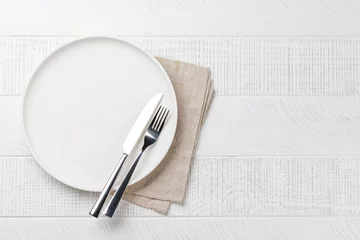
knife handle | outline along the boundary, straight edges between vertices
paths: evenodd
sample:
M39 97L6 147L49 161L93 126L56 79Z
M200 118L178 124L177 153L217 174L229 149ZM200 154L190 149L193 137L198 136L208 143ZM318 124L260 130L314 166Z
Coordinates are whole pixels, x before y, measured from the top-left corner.
M124 153L119 161L111 175L103 189L100 195L89 213L92 216L97 218L98 217L103 206L105 202L107 197L109 194L118 175L128 155Z
M124 179L119 187L115 192L110 200L108 204L103 212L103 216L104 215L111 218L115 212L116 209L127 187L135 169L145 149L143 149L139 154L136 159L131 166L130 170L129 171L126 175Z

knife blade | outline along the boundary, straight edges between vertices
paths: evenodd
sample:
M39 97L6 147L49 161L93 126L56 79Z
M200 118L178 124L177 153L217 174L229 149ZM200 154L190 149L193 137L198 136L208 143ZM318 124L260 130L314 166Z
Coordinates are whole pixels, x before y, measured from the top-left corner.
M124 143L123 144L123 150L125 154L130 155L133 149L140 138L148 127L149 123L158 107L163 95L162 93L157 93L159 94L154 95L147 103L138 117L130 131Z
M92 216L97 218L98 217L107 197L108 196L123 165L126 159L131 153L138 141L141 138L148 126L163 97L163 93L158 93L153 96L147 103L143 109L132 127L125 140L122 147L123 149L123 154L104 187L100 195L89 213Z

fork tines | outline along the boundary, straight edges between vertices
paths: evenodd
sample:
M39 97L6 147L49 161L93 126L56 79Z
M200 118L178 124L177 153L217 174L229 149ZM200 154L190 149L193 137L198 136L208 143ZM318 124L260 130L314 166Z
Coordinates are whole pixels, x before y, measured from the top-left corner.
M163 127L170 110L162 106L160 106L155 115L152 122L151 121L150 127L154 130L159 132L161 131Z

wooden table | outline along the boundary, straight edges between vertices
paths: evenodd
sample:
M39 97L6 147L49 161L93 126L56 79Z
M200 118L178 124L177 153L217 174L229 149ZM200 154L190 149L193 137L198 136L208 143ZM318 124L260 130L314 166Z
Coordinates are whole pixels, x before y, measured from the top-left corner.
M89 0L67 1L16 0L0 2L0 239L250 239L360 239L360 25L360 2L356 0L284 0L233 0L229 1L211 0L122 0ZM211 68L216 95L206 123L202 130L192 168L186 198L183 205L173 205L167 217L128 203L123 203L114 219L92 219L87 214L98 194L75 190L56 181L39 166L31 155L23 139L21 127L21 96L31 73L42 59L60 45L84 35L103 35L118 36L147 50L154 55L198 64Z

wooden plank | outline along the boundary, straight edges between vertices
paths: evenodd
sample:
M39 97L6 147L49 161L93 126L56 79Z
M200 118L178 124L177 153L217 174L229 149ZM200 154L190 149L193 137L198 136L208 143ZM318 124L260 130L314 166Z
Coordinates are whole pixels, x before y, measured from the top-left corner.
M123 39L135 44L156 56L179 60L204 66L210 68L215 90L217 95L249 95L253 96L272 95L278 96L283 95L301 96L305 95L330 96L360 96L360 39L325 37L316 38L286 37L281 38L277 37L127 37ZM44 58L58 47L65 43L75 39L74 37L0 37L0 95L21 95L27 82L35 68Z
M270 1L232 0L228 1L214 0L210 1L194 0L172 0L168 1L156 0L149 1L135 0L129 0L115 1L111 0L95 1L79 0L75 2L63 1L50 2L38 0L30 1L12 0L14 1L2 1L0 9L0 34L15 35L27 35L31 34L40 35L91 35L98 34L113 35L117 34L134 35L200 35L204 36L213 35L219 36L228 35L301 35L305 36L314 35L339 35L344 36L359 35L359 28L355 23L360 21L359 9L360 5L357 0L349 0L345 2L340 0L284 1L274 0Z
M356 155L360 155L360 120L359 116L360 102L360 97L218 97L214 100L205 124L202 130L196 155L223 155L232 156L241 155L264 156L273 155L296 156L322 155L329 156Z
M34 239L55 239L110 239L154 239L158 240L167 239L204 239L208 240L223 239L252 239L256 240L265 239L283 240L288 239L296 240L301 239L334 240L342 239L355 240L360 238L360 219L347 217L335 218L309 218L304 218L141 218L105 219L99 220L86 218L74 219L53 218L33 219L26 218L4 219L0 219L0 235L1 239L11 239L13 240L24 239L30 240Z
M21 98L17 97L0 97L0 156L27 156L31 155L25 142L23 136L21 121Z
M196 157L192 166L187 193L183 205L173 204L170 209L169 216L192 216L196 217L215 216L337 216L348 215L356 216L360 214L360 157ZM0 158L0 216L7 217L17 216L22 217L49 216L86 217L98 194L81 191L69 187L52 178L31 158L21 158ZM126 202L121 202L115 217L126 216L159 216L155 212L135 206Z
M339 156L360 155L360 124L359 117L360 97L258 97L218 96L214 100L206 122L201 132L196 153L197 156L211 155L222 156L279 156L307 156L312 155ZM17 97L0 97L0 146L0 156L29 156L29 151L23 139L21 124L21 100Z

